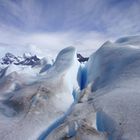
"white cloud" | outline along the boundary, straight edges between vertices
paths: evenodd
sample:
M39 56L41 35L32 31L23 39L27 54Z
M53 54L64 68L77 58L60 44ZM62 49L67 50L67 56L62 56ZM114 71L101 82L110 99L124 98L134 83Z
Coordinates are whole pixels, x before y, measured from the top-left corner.
M12 36L5 39L7 43L7 44L4 45L5 41L3 43L3 39L1 40L0 41L1 42L0 46L3 48L4 52L9 51L15 54L20 54L24 52L28 52L28 51L34 54L36 54L40 56L50 56L48 55L56 56L59 51L64 48L69 46L73 46L77 48L78 52L80 52L85 55L89 55L102 45L106 40L110 39L112 39L107 36L94 32L62 32L59 32L55 33L48 33L22 34L21 32L20 36L18 33L17 35L15 34L12 35L7 33L7 36Z
M120 36L138 34L140 31L140 13L140 3L135 0L132 1L128 0L119 1L113 0L107 0L103 1L95 0L72 0L68 1L64 0L53 0L41 1L31 0L27 1L25 0L19 1L1 0L0 7L0 43L1 50L0 55L8 51L12 52L16 54L20 54L23 52L30 51L39 55L47 56L51 54L54 56L59 51L63 48L69 46L76 46L77 50L85 55L89 55L99 47L107 40L111 40ZM38 32L42 30L45 32ZM117 3L112 4L115 1Z
M140 0L121 0L123 1L111 0L100 1L98 0L70 0L71 1L65 0L49 0L45 1L39 0L41 1L31 0L14 1L6 0L1 0L0 6L0 24L4 23L5 24L13 27L18 28L23 31L36 31L40 30L47 31L47 30L52 31L76 30L85 31L99 31L108 34L117 36L118 35L131 34L140 33L140 28L139 26L140 22Z

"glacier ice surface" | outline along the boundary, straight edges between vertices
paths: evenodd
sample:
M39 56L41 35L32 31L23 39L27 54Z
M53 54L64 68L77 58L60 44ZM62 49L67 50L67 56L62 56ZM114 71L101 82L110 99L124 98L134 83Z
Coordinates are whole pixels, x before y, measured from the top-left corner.
M95 53L91 55L87 64L87 71L88 75L87 79L87 83L92 83L92 91L88 98L91 100L97 113L97 126L99 131L106 132L109 134L109 140L132 140L132 139L136 140L140 139L140 133L139 135L140 127L140 102L139 104L140 96L139 89L140 77L139 79L140 73L140 50L129 46L128 44L140 46L140 41L135 38L125 38L113 43L107 42Z
M40 74L39 79L32 83L23 85L23 87L16 90L11 89L11 92L6 92L7 88L3 89L4 95L2 95L0 102L0 139L7 140L19 140L23 140L27 139L32 140L36 139L59 118L61 118L74 101L72 94L74 91L79 89L79 81L77 75L79 68L79 63L76 57L76 49L72 47L67 48L62 50L58 55L55 62L52 66L47 72ZM18 75L22 77L22 75L26 72L30 74L30 71L22 70L16 68L13 70L17 71L13 74L11 73L7 74L8 78L11 76L8 74L12 74L12 78L16 79ZM10 82L3 79L6 81L4 86L7 86L6 82ZM22 78L17 79L21 81ZM11 84L15 82L14 79ZM29 78L30 81L30 77Z
M105 42L97 51L90 56L87 62L80 64L77 60L76 53L77 55L76 49L72 47L64 48L58 55L54 63L52 62L47 63L44 59L40 61L39 65L32 67L10 65L1 70L0 83L0 139L5 140L33 140L37 139L42 140L62 140L60 139L73 140L77 139L84 140L108 140L140 140L140 101L139 85L140 81L140 36L134 36L132 37L125 37L119 39L113 43L109 41Z

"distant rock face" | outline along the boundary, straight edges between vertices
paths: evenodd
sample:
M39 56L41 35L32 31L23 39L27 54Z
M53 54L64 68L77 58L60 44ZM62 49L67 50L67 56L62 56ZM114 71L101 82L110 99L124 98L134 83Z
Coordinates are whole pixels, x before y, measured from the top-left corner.
M80 54L78 52L77 57L77 58L80 63L83 62L88 61L89 58L88 57L84 57Z
M1 60L1 64L8 64L6 65L11 64L14 62L19 63L20 60L15 56L14 55L10 53L6 53L5 55Z
M15 64L16 65L28 65L32 66L36 64L41 60L35 55L31 56L33 55L29 55L23 54L23 56L22 57L18 56L16 56L10 53L6 53L4 57L2 57L0 63L3 65Z
M38 64L36 63L40 61L40 60L35 54L34 56L28 57L27 56L24 60L17 63L15 63L13 64L20 65L29 65L34 66L32 65Z

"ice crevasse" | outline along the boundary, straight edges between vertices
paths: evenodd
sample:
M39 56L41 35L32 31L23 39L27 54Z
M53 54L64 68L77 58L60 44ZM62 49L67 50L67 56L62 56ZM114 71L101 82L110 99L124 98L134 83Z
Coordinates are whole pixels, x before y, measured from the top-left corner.
M117 41L113 43L109 41L105 42L97 51L90 56L88 61L82 68L81 74L84 75L84 81L84 89L80 93L82 97L80 98L78 102L74 107L71 114L65 119L64 123L57 128L53 130L51 134L46 139L50 140L52 139L56 140L63 139L73 140L78 139L85 140L92 140L93 138L96 140L102 140L106 139L113 140L140 140L139 130L140 132L140 120L139 122L140 114L140 102L139 104L140 97L139 86L140 80L139 76L140 76L140 36L135 36L133 37L127 37L118 39Z

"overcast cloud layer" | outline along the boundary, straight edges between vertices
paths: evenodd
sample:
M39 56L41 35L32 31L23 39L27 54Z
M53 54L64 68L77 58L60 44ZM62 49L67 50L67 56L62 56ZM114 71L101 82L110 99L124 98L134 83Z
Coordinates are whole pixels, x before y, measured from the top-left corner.
M87 55L96 50L104 41L108 40L112 40L116 39L121 36L131 35L135 35L140 33L140 0L0 0L0 41L1 55L7 51L11 51L15 53L20 53L24 51L30 51L34 53L38 53L40 55L46 55L50 53L56 54L60 49L69 46L74 46L81 52Z

